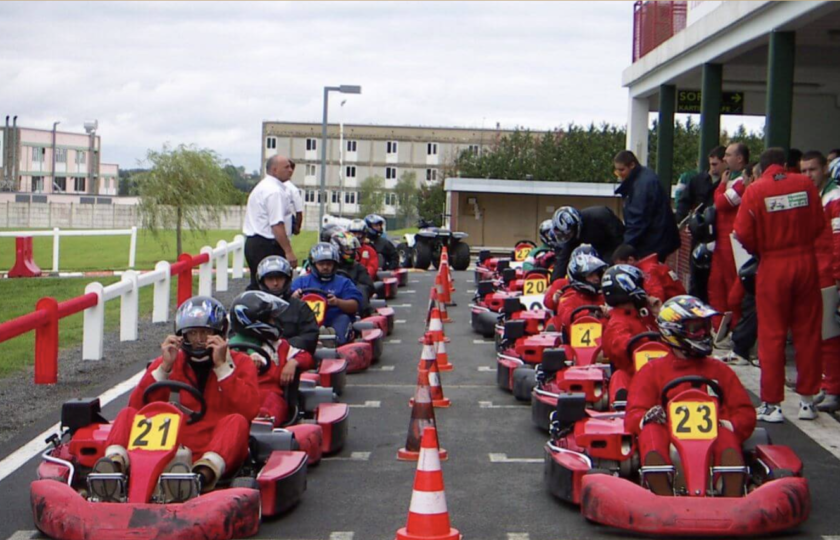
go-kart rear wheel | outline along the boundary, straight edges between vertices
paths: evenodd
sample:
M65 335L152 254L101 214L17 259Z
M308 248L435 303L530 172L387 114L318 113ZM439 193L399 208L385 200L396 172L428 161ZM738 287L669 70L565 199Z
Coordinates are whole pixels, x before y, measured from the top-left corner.
M451 266L455 270L461 271L466 270L470 262L470 249L468 244L459 241L455 243L451 250L450 257Z
M414 262L415 268L427 270L431 264L433 255L431 246L426 242L418 242L415 246L415 255Z
M526 402L530 402L533 388L536 386L536 374L535 370L529 367L522 366L513 371L513 385L512 392L515 398L519 401Z

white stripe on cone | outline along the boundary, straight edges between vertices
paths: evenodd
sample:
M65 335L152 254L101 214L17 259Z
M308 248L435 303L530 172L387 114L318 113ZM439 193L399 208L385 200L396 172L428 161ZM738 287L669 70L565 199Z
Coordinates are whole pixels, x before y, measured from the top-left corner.
M428 330L431 332L434 331L442 331L443 329L441 320L439 316L435 317L433 316L430 321L429 328Z
M420 453L418 461L417 471L432 472L437 471L441 471L441 465L439 455L439 451L435 448L428 449L430 448L421 447Z
M421 360L431 361L436 359L436 355L434 343L431 344L424 344L421 355Z
M426 492L413 490L409 511L411 513L425 515L430 515L443 514L447 513L447 505L444 491L434 492Z
M430 372L429 375L430 386L433 387L440 387L440 380L437 372Z
M442 340L438 342L438 355L446 354L445 342L446 341Z

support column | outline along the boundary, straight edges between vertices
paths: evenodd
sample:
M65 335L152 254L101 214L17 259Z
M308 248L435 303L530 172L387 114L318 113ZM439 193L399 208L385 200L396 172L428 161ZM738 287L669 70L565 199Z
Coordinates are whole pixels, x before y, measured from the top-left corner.
M698 163L699 170L706 171L709 167L707 157L711 150L720 144L720 112L722 100L722 64L704 64L702 75L700 132L700 143Z
M664 188L666 193L670 196L674 173L673 169L674 139L674 122L676 91L674 85L661 85L659 92L659 104L657 148L656 171L660 181Z
M768 50L767 87L765 138L765 147L783 147L787 153L790 147L792 119L793 91L795 56L795 32L771 32Z
M640 164L647 165L648 153L649 121L649 112L650 108L648 98L639 98L629 97L628 115L627 138L626 147L635 154Z

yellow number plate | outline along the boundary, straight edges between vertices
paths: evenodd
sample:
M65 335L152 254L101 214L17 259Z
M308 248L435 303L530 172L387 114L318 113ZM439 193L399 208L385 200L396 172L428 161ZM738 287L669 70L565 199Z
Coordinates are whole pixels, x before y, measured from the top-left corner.
M523 246L515 249L514 255L515 261L520 262L524 261L528 256L533 248L532 246Z
M527 295L531 295L544 294L547 288L547 279L543 277L533 277L525 280L523 287L523 294Z
M679 401L670 403L668 411L672 434L674 438L685 440L707 440L716 439L718 432L718 422L717 403L710 401Z
M646 350L644 351L638 351L634 353L634 362L635 368L637 372L649 362L650 360L661 357L665 356L669 353L659 350Z
M163 413L147 418L140 414L135 415L130 434L128 450L168 451L175 446L181 419L180 415L169 413Z
M308 305L315 315L316 321L319 325L323 324L325 318L327 305L325 301L321 299L316 299L314 300L310 299L305 301L307 305Z
M572 325L571 332L571 346L577 348L591 348L597 346L597 340L601 338L602 332L602 325L599 323L579 323Z

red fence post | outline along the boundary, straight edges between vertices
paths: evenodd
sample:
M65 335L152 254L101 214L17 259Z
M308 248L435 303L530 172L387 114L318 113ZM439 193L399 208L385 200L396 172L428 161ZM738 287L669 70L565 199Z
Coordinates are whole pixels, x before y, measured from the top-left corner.
M41 270L35 263L33 257L32 237L16 237L16 259L13 267L8 274L9 278L26 277L39 277L41 274Z
M183 252L178 258L178 263L184 263L184 267L178 272L177 281L177 306L179 307L193 295L192 262L192 255Z
M57 384L57 366L59 343L58 320L58 303L54 298L46 297L39 300L36 304L36 311L43 311L47 312L46 322L35 329L35 384Z

